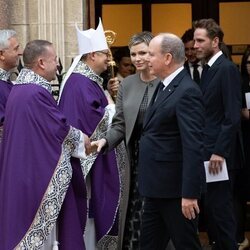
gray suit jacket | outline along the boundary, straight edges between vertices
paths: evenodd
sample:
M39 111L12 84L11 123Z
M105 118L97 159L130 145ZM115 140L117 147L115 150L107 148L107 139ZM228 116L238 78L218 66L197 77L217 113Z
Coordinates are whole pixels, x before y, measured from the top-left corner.
M131 137L136 121L139 110L147 85L140 80L139 74L135 74L125 78L121 83L118 93L116 103L116 113L113 118L112 125L105 138L108 143L108 148L105 150L110 150L116 147L120 142L125 141L129 159L131 155L129 147L128 147ZM122 249L123 235L124 230L125 226L127 207L128 203L130 186L130 168L126 165L122 171L121 182L121 190L120 209L119 225L118 250ZM156 88L160 80L156 79L148 84L148 104L150 103L151 99Z
M105 138L107 139L108 143L108 150L112 149L118 145L124 138L127 147L128 146L134 127L137 117L139 110L140 105L142 101L147 84L141 81L139 74L135 74L125 78L122 82L119 89L116 102L116 113L114 116L112 123L111 128L108 132ZM156 79L149 83L148 94L148 103L150 102L154 92L159 82L159 79Z

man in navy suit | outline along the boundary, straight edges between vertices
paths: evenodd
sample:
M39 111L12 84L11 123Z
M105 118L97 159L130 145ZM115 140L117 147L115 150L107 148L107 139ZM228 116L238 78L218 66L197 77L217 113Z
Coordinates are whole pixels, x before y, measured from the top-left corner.
M171 238L175 246L176 250L192 250L201 249L197 233L197 217L199 213L198 200L204 186L204 169L202 156L203 146L203 138L202 133L204 121L204 109L202 101L202 94L198 85L193 82L183 65L185 61L185 54L184 45L178 37L169 33L165 33L159 35L152 39L149 45L149 64L151 72L162 80L152 99L149 107L145 116L140 144L139 157L139 173L138 180L140 194L145 197L144 202L142 220L142 227L140 245L140 250L158 250L163 239L158 236L165 233L166 239ZM160 227L162 221L164 222L165 228Z
M201 61L196 57L196 51L194 47L194 39L193 41L194 30L192 29L187 29L181 38L184 44L185 50L186 61L184 65L185 69L186 68L190 75L193 80L198 84L200 84L200 79L202 71L203 66Z
M240 147L239 140L240 121L241 99L241 89L240 74L236 66L224 56L220 49L220 45L223 40L223 32L216 22L212 19L202 19L194 23L195 30L194 35L196 54L199 59L203 59L208 64L204 67L201 81L201 85L206 113L205 114L204 145L204 160L209 162L209 171L215 175L221 171L223 162L226 161L229 177L228 181L213 182L207 184L207 192L205 196L205 207L207 214L208 230L209 236L215 243L212 249L229 250L238 249L236 241L236 224L234 214L230 184L234 178L235 169L241 168L239 151Z

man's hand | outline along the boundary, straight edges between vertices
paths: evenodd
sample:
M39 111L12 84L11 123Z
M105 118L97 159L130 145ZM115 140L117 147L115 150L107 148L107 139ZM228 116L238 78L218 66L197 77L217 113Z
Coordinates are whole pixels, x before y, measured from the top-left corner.
M99 153L104 146L105 146L107 142L106 143L106 139L103 138L101 139L100 140L91 142L91 149L95 151L93 152L95 152Z
M249 110L246 108L245 108L241 110L241 114L243 119L249 120Z
M200 211L199 208L198 204L197 199L192 199L182 198L182 212L185 217L190 220L193 219L195 219L197 214L199 214Z
M108 91L109 93L112 97L116 97L118 90L120 82L117 77L113 77L115 78L112 78L108 81L107 86Z
M84 134L84 141L85 151L86 155L89 155L91 152L91 145L90 140L88 136Z
M225 159L222 157L218 155L214 154L213 153L210 159L208 170L209 168L209 171L210 174L216 175L220 172L222 171L222 165Z

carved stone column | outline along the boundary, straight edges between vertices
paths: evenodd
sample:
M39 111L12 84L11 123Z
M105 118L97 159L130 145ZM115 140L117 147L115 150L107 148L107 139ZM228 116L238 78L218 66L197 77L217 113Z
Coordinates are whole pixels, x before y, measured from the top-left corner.
M77 38L75 28L76 22L80 29L87 29L90 27L95 27L95 25L91 25L90 14L90 4L93 10L94 0L17 0L0 0L0 24L1 28L11 28L17 31L20 42L24 47L27 42L34 39L43 39L51 41L55 47L58 55L60 58L63 65L63 71L66 71L69 67L73 58L78 54Z

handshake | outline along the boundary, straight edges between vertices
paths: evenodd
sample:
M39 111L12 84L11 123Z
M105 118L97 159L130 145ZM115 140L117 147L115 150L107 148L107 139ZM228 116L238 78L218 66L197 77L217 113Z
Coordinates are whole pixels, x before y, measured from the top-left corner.
M93 153L99 153L106 144L107 143L106 139L103 138L99 140L95 141L93 141L91 142L88 136L84 135L84 139L85 149L86 155L89 155Z

